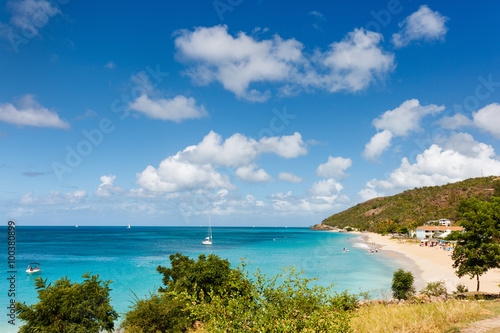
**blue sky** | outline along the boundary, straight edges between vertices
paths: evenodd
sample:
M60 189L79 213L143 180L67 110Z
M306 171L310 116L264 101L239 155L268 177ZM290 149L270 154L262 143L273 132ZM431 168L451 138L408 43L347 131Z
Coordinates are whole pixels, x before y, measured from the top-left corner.
M500 131L500 32L496 22L500 4L490 1L459 6L450 1L408 1L292 2L265 0L101 3L64 0L14 0L0 2L0 214L22 225L203 225L210 214L214 225L307 226L370 198L398 193L409 188L438 185L484 175L500 175L499 145Z

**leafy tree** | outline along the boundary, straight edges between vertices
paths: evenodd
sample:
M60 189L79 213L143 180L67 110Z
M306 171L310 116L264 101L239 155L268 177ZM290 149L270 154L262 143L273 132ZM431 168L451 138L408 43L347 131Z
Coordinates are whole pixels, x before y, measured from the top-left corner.
M99 275L91 275L87 273L81 275L84 279L82 283L72 283L66 276L58 280L53 285L39 277L35 279L35 286L38 291L39 302L33 305L17 302L15 306L19 319L27 323L20 328L19 333L43 332L48 333L68 332L77 333L97 333L103 330L114 330L114 321L119 317L110 304L109 285L112 281L99 280Z
M400 299L407 299L415 293L415 289L413 285L414 281L414 277L411 271L405 271L401 268L394 272L393 277L391 289L395 298Z
M472 280L475 276L477 280L477 291L479 291L480 285L479 277L490 269L500 267L500 197L492 197L491 202L479 200L475 198L461 201L458 209L466 219L461 221L461 225L465 228L465 232L459 235L457 245L454 250L452 257L454 261L453 267L456 268L456 274L460 277L468 274Z
M121 326L129 333L183 332L193 325L194 320L188 298L201 298L209 305L213 296L228 295L235 298L247 295L250 291L250 284L239 270L231 267L229 262L215 255L204 256L200 255L197 261L178 253L170 256L171 268L158 266L157 271L164 276L162 280L165 286L159 288L159 294L154 294L145 299L137 299L127 314ZM227 305L229 298L224 298Z
M170 255L171 268L158 266L157 271L164 276L162 280L166 288L160 287L158 292L181 292L186 291L191 294L203 290L207 298L209 293L212 289L215 294L219 294L228 288L233 288L229 283L229 281L243 279L242 275L238 269L232 269L228 260L223 260L216 255L212 254L207 257L204 255L199 255L198 260L191 259L187 256L178 253L174 255ZM246 288L247 282L243 281L237 292L244 293Z
M451 233L447 236L446 236L445 240L452 241L458 240L461 233L459 232L461 231L459 231L453 230L455 231L451 231Z

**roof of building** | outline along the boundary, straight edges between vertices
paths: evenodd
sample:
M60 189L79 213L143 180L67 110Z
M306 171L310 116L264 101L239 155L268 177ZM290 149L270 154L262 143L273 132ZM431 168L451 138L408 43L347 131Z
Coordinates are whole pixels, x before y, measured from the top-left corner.
M466 230L462 227L456 226L421 226L416 228L417 230L419 229L427 231L448 231L446 230L455 231L461 231Z

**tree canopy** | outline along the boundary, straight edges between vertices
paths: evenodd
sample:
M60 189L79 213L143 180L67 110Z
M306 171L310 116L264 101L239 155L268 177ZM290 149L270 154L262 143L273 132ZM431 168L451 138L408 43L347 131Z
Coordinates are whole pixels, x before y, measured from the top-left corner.
M476 276L478 292L480 286L479 277L485 273L490 269L500 267L500 197L492 197L490 201L484 201L474 198L461 201L458 209L466 219L459 223L465 228L465 232L458 235L458 241L453 253L452 258L454 261L453 267L456 268L456 274L460 277L468 274L472 280Z
M212 289L216 295L227 289L231 289L229 282L236 280L242 280L246 281L238 269L232 268L228 260L224 260L216 255L211 254L207 257L204 255L199 255L198 260L191 259L187 256L178 253L169 256L171 263L171 268L167 268L162 266L158 266L157 271L165 276L162 280L166 288L159 287L159 292L181 292L186 291L191 294L203 290L207 298ZM244 288L240 288L239 292L244 292Z
M16 310L19 319L27 323L20 327L19 333L43 332L48 333L68 332L77 333L97 333L103 330L114 330L114 320L119 317L110 304L109 285L112 281L99 280L99 275L91 275L86 273L81 277L85 278L82 283L73 283L66 277L56 280L53 285L39 277L35 279L35 286L38 291L39 302L29 306L24 303L16 302Z

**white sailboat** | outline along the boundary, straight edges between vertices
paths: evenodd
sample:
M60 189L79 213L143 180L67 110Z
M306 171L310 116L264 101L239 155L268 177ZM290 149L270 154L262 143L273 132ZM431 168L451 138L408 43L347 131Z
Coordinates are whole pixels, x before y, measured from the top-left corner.
M211 228L210 215L209 217L209 236L205 238L202 242L204 245L212 245L212 232Z
M131 228L130 224L128 224L127 229L130 229Z

